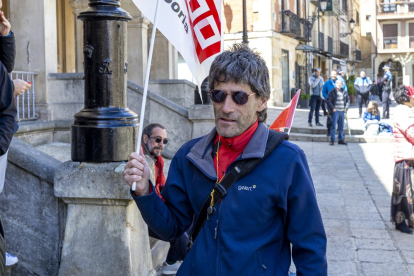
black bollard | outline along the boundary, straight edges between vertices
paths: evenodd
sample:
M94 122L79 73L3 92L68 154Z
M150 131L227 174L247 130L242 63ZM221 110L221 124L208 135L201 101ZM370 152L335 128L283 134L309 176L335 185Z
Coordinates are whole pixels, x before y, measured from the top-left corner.
M128 65L126 61L126 41L127 21L132 19L130 15L120 7L120 2L115 0L89 0L89 8L81 13L77 18L84 22L84 52L85 92L84 108L75 115L74 123L71 128L72 136L71 156L73 161L90 162L113 162L127 160L130 153L136 150L136 140L138 129L138 115L127 108L127 73Z

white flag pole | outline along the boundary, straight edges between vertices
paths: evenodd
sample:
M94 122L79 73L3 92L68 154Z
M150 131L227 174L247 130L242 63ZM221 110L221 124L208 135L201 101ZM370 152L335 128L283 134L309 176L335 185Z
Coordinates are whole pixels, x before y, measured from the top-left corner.
M153 51L154 47L154 43L156 31L156 26L159 6L160 0L157 0L154 19L153 24L152 34L150 44L150 48L148 57L148 61L146 70L146 74L144 84L144 90L143 94L140 118L138 135L138 139L136 151L138 153L140 153L141 144L143 128L144 119L147 94L149 79L150 70L151 66ZM132 188L132 192L136 190L136 182L133 182Z

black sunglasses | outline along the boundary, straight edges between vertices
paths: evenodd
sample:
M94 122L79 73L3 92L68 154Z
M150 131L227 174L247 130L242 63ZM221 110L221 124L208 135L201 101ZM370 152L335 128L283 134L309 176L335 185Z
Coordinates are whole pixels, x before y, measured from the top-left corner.
M156 144L157 143L161 143L162 141L165 146L168 142L168 139L167 138L163 139L160 137L150 137L150 139L155 139Z
M213 102L217 103L221 103L225 101L227 95L231 95L234 102L239 105L243 105L246 104L250 96L251 96L257 93L248 94L245 92L241 91L237 91L229 93L227 93L222 90L210 90L209 92L210 98Z

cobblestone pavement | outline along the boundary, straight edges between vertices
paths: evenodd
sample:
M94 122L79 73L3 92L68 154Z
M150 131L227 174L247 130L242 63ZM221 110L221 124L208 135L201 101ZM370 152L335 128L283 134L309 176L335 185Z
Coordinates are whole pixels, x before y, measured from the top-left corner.
M328 238L328 245L327 254L330 276L338 275L364 275L368 276L381 275L387 276L406 275L414 275L414 235L409 235L396 231L390 220L390 197L392 190L393 166L393 144L388 143L354 144L330 146L326 143L296 142L306 153L314 183L319 204Z

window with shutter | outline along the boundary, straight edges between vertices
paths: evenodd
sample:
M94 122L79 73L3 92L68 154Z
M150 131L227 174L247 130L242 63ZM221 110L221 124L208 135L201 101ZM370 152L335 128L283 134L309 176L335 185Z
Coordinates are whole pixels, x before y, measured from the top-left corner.
M398 24L384 24L383 27L383 48L386 49L394 49L398 47Z

